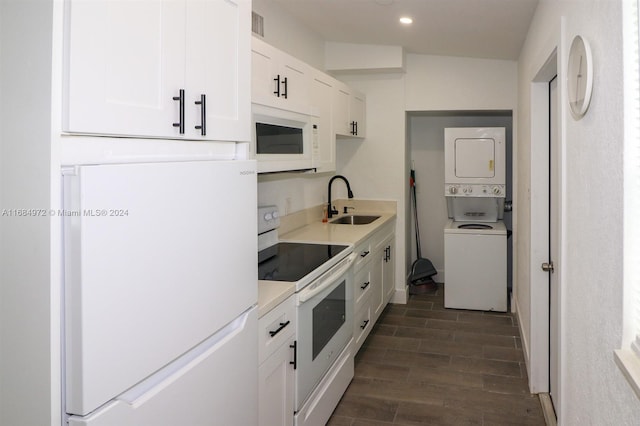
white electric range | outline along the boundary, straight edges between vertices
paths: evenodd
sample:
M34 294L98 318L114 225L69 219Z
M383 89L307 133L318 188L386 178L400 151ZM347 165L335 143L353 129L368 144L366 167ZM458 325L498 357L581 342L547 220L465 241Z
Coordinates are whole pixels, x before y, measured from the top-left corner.
M259 280L290 282L296 286L296 351L294 363L295 369L295 419L297 426L326 423L353 376L353 356L350 351L353 326L353 275L352 266L356 256L350 244L339 245L299 241L278 241L279 214L275 205L258 208L258 270Z

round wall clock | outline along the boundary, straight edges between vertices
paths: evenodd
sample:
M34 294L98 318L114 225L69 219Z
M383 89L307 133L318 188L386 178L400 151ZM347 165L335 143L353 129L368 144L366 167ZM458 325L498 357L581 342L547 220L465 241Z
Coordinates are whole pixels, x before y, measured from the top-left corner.
M589 44L582 36L578 35L573 39L569 52L567 75L568 99L571 112L574 119L578 120L582 118L588 109L591 98L593 83L593 69L592 56Z

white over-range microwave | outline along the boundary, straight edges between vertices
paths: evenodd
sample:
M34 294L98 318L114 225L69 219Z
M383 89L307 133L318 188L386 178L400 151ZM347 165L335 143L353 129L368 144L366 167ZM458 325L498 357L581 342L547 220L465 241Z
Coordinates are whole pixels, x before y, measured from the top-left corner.
M313 171L318 153L318 130L317 119L312 116L261 105L252 104L252 134L250 150L251 157L257 160L257 173L265 173L287 171Z

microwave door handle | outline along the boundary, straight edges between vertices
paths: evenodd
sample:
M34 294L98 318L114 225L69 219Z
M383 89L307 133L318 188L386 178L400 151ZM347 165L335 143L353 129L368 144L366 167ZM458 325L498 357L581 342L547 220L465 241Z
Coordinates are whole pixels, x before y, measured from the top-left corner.
M299 302L302 303L306 302L327 288L331 286L334 282L335 278L341 275L348 270L351 266L356 257L356 253L352 253L347 257L342 265L337 269L332 272L320 281L313 285L308 288L303 289L299 294Z

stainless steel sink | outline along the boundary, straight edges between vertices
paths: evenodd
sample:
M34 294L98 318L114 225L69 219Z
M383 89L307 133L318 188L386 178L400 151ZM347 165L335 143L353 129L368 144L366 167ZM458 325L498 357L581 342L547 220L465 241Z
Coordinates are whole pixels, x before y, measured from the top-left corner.
M335 224L361 225L368 224L380 218L380 216L360 215L346 215L330 221L330 223Z

